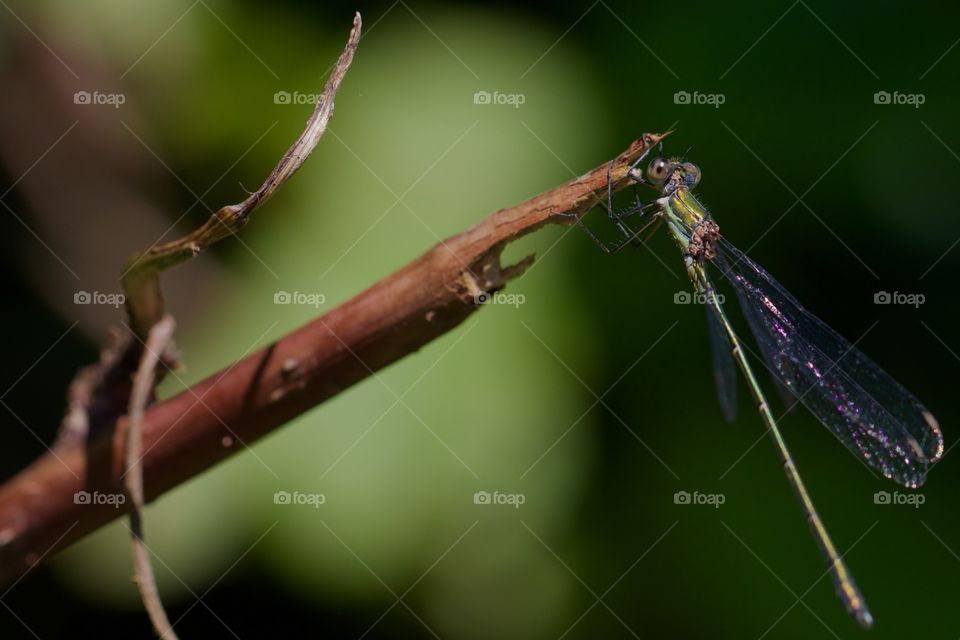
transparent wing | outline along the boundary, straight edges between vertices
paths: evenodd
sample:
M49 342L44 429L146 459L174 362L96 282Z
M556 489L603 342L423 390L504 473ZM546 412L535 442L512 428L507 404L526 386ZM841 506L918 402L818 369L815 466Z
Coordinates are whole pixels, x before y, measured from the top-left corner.
M730 349L730 344L725 332L718 319L707 305L706 310L713 364L714 374L718 398L722 413L727 422L732 422L736 419L737 409L736 385L737 375L736 367Z
M747 320L767 364L784 386L850 449L886 477L913 489L924 482L928 466L938 460L943 452L943 437L936 420L915 397L854 346L801 306L770 274L725 240L720 239L716 263L736 292Z

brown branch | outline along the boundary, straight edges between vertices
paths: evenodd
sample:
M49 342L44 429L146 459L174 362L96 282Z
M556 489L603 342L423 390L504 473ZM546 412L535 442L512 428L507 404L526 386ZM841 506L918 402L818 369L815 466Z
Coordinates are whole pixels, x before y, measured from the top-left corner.
M168 400L153 405L145 413L142 429L145 497L150 501L299 415L457 326L477 309L475 294L498 290L532 263L532 255L515 265L502 267L499 256L508 242L551 223L571 223L571 218L557 214L572 212L582 214L606 194L608 166L616 189L621 186L629 163L664 137L660 134L646 134L615 159L574 180L513 207L497 211L473 227L437 245L417 259L335 309ZM43 553L60 549L120 515L111 505L75 504L74 494L79 491L114 493L120 491L127 418L119 418L113 430L86 444L67 439L0 488L0 584L27 572Z

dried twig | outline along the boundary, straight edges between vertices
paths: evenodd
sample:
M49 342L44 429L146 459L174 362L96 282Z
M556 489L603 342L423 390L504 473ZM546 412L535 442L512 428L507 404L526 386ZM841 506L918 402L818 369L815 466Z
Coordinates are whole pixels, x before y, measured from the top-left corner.
M585 211L606 195L608 166L616 189L622 185L628 164L664 137L647 133L615 159L578 178L513 207L497 211L473 227L433 247L430 251L335 309L176 396L151 406L144 416L142 431L145 499L150 500L224 459L235 451L457 326L477 309L475 292L498 290L530 264L532 256L513 266L501 266L500 255L506 244L549 223L570 224L572 219L560 213ZM60 549L118 516L114 508L74 504L73 495L78 490L117 491L123 471L122 452L129 420L119 419L110 438L98 438L86 447L66 444L54 455L46 454L0 488L0 583L17 578L43 551Z
M312 151L325 131L334 109L334 97L351 63L361 35L361 15L356 13L346 47L331 72L324 89L304 130L259 188L239 204L224 206L212 215L205 224L183 238L149 248L130 257L124 270L123 285L126 295L126 302L133 330L142 341L146 340L150 327L164 316L164 303L159 283L159 273L191 258L218 241L235 233L247 224L254 209L265 201L297 171Z
M185 237L135 253L127 260L122 278L130 324L138 340L132 340L127 336L114 337L113 344L102 352L100 362L85 368L75 377L68 395L68 412L62 423L56 449L98 437L100 432L109 430L127 406L132 378L137 368L149 330L166 312L159 280L159 273L193 257L216 242L233 234L247 224L253 211L264 202L297 171L312 151L325 131L334 109L334 97L353 59L361 35L361 17L357 12L345 49L332 69L320 98L302 133L271 172L260 188L239 204L225 206L216 212L200 227ZM171 348L162 355L164 364L174 368L176 362Z
M99 405L109 408L121 393L129 389L128 427L125 444L125 468L124 484L130 499L131 540L133 550L136 582L155 630L160 637L176 640L159 595L148 551L143 541L143 477L141 461L142 447L141 427L144 410L153 399L157 365L162 362L166 367L176 362L172 352L173 320L165 311L159 276L161 272L195 256L202 250L240 230L248 222L253 211L264 202L297 171L319 142L333 113L335 95L353 59L361 34L361 15L356 13L345 49L332 69L323 91L302 133L274 168L260 188L240 203L223 207L212 215L205 224L183 238L147 249L131 256L124 268L123 284L126 295L126 306L135 340L128 340L122 348L112 347L105 350L100 363L84 369L71 386L70 410L63 424L58 450L67 442L95 436L90 427L99 423L91 419L90 410ZM139 361L132 385L124 374Z
M170 640L177 640L161 601L148 551L144 542L143 519L143 474L141 461L142 451L141 427L146 406L152 398L155 379L155 370L172 338L175 322L171 316L166 315L151 328L133 384L128 413L129 426L125 446L125 468L124 485L130 500L131 539L135 568L135 577L143 601L158 637Z

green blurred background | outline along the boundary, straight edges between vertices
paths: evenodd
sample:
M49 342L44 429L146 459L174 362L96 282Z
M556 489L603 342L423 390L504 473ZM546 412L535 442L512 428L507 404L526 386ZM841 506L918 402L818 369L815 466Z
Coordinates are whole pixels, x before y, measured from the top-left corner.
M365 36L339 95L330 130L299 174L232 240L163 278L186 371L165 381L161 395L170 396L331 308L468 225L603 163L644 132L677 127L667 151L687 154L704 170L700 193L728 238L764 265L806 305L912 389L940 419L950 448L957 440L958 411L951 401L960 367L954 286L960 257L954 187L959 158L957 7L918 3L431 3L255 2L251 0L8 2L0 10L2 253L4 263L3 474L10 478L53 442L67 385L77 368L92 361L123 309L73 303L76 291L117 292L120 262L132 250L184 232L256 187L300 130L312 106L276 103L275 94L315 95L344 43L355 8L363 12ZM737 423L725 424L716 405L703 309L673 302L687 286L676 250L662 232L643 249L606 257L574 229L545 229L507 249L511 261L536 251L537 263L504 292L523 295L522 305L491 304L454 331L160 499L147 510L147 531L163 595L180 637L505 638L849 638L863 634L840 605L768 438L743 391ZM951 453L932 472L920 506L876 504L875 493L899 488L875 478L806 412L785 416L784 431L814 499L874 611L873 638L957 638L960 516L952 501L960 474ZM1 597L0 637L151 637L135 588L125 527L116 522L44 564ZM323 295L323 306L273 304L278 290ZM677 491L724 495L721 507L674 504ZM123 94L123 105L74 104L76 91ZM880 291L924 295L921 306L873 304ZM275 504L277 491L324 496L322 506ZM482 491L523 496L520 506L474 503ZM522 105L477 104L474 95L483 92L522 96ZM923 105L875 103L879 91L923 97ZM724 96L722 105L676 103L681 93Z

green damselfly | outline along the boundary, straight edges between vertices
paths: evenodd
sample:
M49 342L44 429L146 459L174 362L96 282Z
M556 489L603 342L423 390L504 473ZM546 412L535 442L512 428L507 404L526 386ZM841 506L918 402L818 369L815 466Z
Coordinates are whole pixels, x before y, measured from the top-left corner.
M943 437L935 418L918 400L863 353L803 307L772 276L722 236L717 222L691 191L700 183L700 168L682 158L656 157L643 172L638 168L652 150L650 146L628 169L626 180L655 188L660 197L618 212L613 208L612 178L608 180L607 215L625 237L612 247L602 241L577 217L577 222L600 247L610 254L635 242L650 225L663 222L682 253L684 267L696 294L705 301L719 400L725 417L732 420L736 410L736 367L742 372L761 417L774 442L785 471L828 566L838 594L852 616L864 627L871 627L873 618L844 560L831 539L807 491L767 401L714 286L708 268L716 269L735 291L745 318L760 348L761 355L789 404L802 403L852 452L889 479L912 489L923 484L928 468L943 455ZM632 216L643 224L636 230L625 219Z

